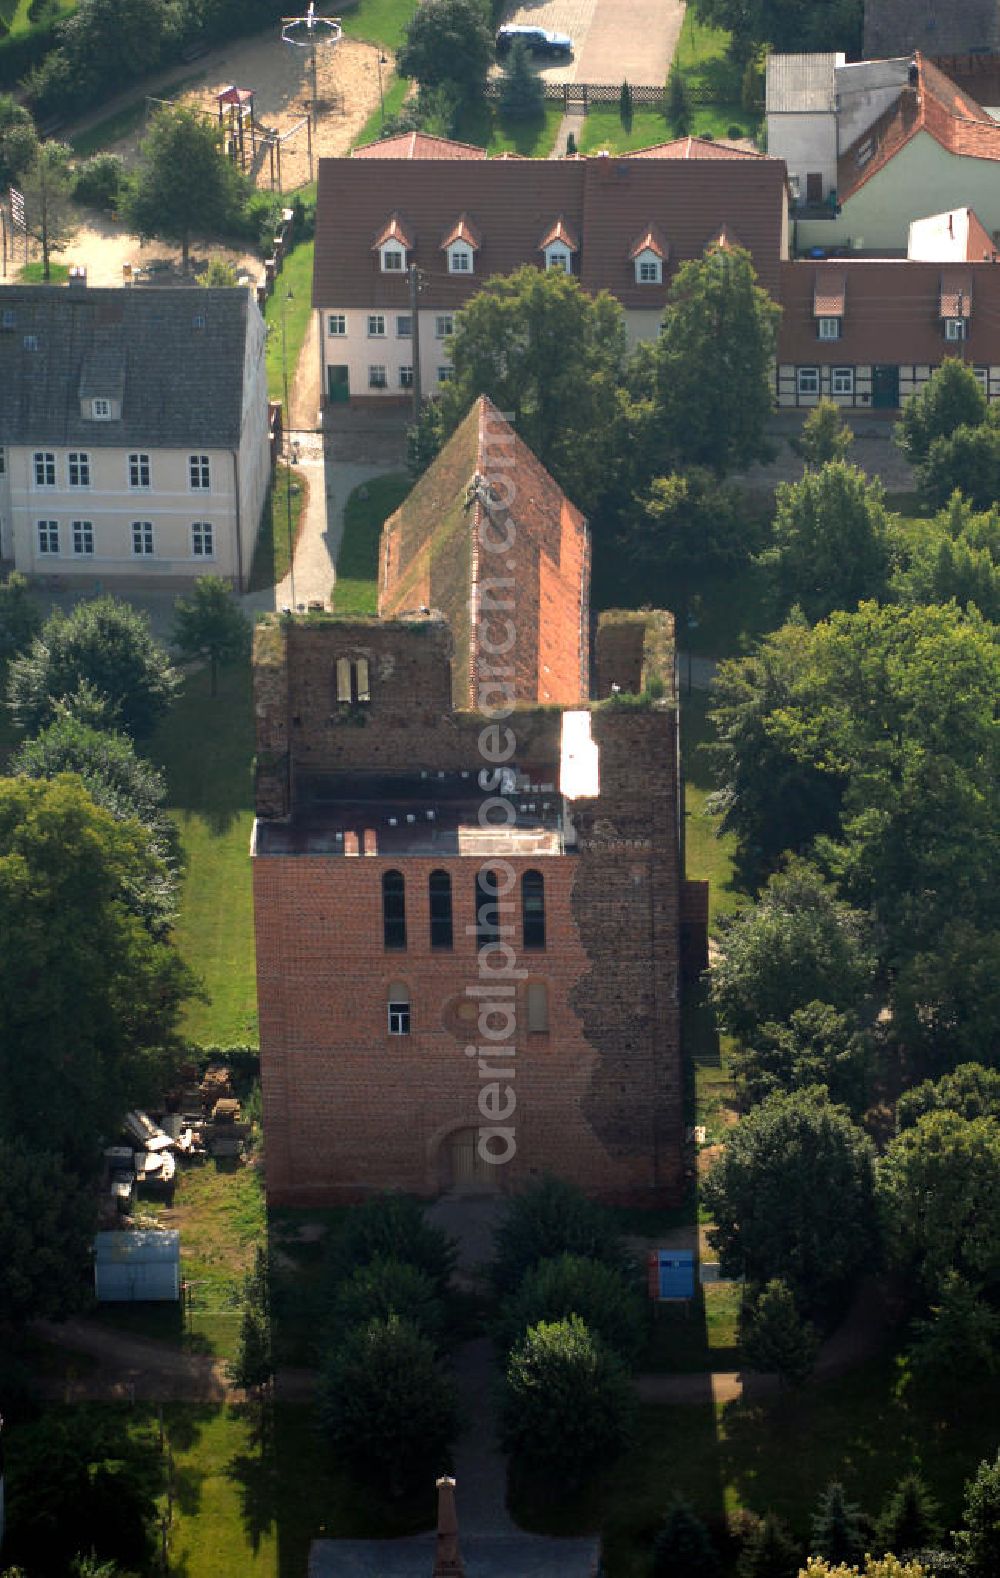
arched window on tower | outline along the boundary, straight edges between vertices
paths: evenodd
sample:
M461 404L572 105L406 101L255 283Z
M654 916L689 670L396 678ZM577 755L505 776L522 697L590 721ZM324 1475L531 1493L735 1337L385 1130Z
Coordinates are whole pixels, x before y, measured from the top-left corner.
M444 870L436 870L431 872L429 879L429 898L430 940L432 949L451 949L453 945L452 887L450 874Z
M546 945L546 935L544 881L542 874L534 869L523 873L521 885L522 919L522 941L525 949L544 949Z
M404 949L406 944L405 882L401 871L391 870L383 874L382 885L384 944L386 949Z

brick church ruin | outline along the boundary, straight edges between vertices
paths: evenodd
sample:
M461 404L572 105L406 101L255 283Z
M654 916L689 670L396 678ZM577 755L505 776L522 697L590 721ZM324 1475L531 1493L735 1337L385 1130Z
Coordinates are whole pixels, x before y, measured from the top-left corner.
M378 618L282 615L257 628L254 661L257 756L253 866L267 1185L273 1203L332 1203L390 1187L430 1196L450 1188L510 1190L549 1170L610 1201L673 1201L683 1186L683 1139L679 1004L682 906L704 907L704 885L683 883L672 615L664 612L602 614L592 632L588 525L492 404L481 399L381 533Z

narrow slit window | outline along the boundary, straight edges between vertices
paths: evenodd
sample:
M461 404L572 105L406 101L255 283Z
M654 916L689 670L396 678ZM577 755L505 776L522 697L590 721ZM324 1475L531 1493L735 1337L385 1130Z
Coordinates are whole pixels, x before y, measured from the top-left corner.
M500 900L497 893L496 874L490 870L478 872L475 879L476 926L477 948L499 941L501 935L500 912Z
M524 873L521 885L522 911L522 935L524 948L540 950L546 947L546 937L544 879L540 872L532 870Z
M430 873L429 884L430 935L432 949L451 949L453 945L453 921L451 877L447 871L437 870Z
M341 658L336 661L336 694L338 702L350 702L352 698L351 677L351 664L349 659Z
M384 873L382 881L384 944L386 949L405 949L406 942L405 881L401 872L392 870Z
M549 1007L548 986L543 982L529 982L526 991L527 1027L528 1033L547 1033L549 1029Z

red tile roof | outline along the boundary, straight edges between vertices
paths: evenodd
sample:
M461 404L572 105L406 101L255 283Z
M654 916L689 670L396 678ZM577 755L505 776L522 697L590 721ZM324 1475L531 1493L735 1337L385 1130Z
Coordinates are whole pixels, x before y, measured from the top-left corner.
M484 148L455 141L419 131L411 131L363 145L354 149L351 156L355 158L403 158L413 160L423 159L484 160L487 156Z
M478 250L481 245L481 236L478 228L464 212L443 238L441 244L442 249L446 248L459 241L464 241L474 250Z
M629 253L630 259L634 260L644 251L650 251L665 261L669 256L669 244L656 225L650 224L639 235L632 244Z
M940 287L940 317L945 318L970 317L973 280L971 268L948 267L941 270Z
M943 271L939 263L899 259L858 259L826 262L789 261L781 264L781 303L783 310L777 345L777 361L801 365L937 364L947 355L962 354L970 364L1000 364L1000 263L971 263L962 269L971 306L966 340L957 346L944 340L941 318ZM838 290L843 280L845 296L841 339L828 342L818 340L815 304Z
M485 395L475 405L382 531L379 613L384 617L430 608L446 616L454 638L453 697L458 708L477 704L496 661L496 647L509 613L517 638L504 662L513 668L513 685L517 701L571 704L588 696L589 540L585 519ZM480 546L491 522L511 543L500 566L489 563ZM514 605L491 620L485 612L490 594L488 580L504 576L504 590L493 589L492 600L507 599ZM493 645L492 653L479 645L486 634ZM470 619L470 608L484 611Z
M401 219L399 213L393 213L377 232L373 241L371 250L376 250L390 241L396 241L408 251L412 249L413 243L411 232Z
M747 158L751 160L768 157L754 149L729 141L709 139L691 135L633 151L625 156L630 158L699 159L721 160Z
M842 154L838 162L838 194L841 202L847 201L920 132L926 132L953 155L1000 161L1000 125L973 99L957 87L940 69L918 52L916 59L917 85L904 88L895 103Z
M561 213L557 220L545 231L538 244L538 249L543 250L557 242L561 242L571 251L575 252L579 250L579 241L575 229L569 225Z
M817 273L813 309L815 317L843 317L845 310L846 284L846 274L843 269L839 270L830 269Z
M703 254L707 238L723 230L738 235L751 253L763 285L776 295L784 234L785 164L774 158L691 160L629 157L568 160L488 160L476 163L385 159L374 182L370 171L353 159L323 158L319 167L313 303L324 308L364 307L406 310L408 294L405 275L382 273L371 243L394 211L409 237L411 261L426 272L425 300L446 310L460 307L491 276L540 262L539 240L559 217L580 241L573 271L588 292L608 289L626 306L663 310L668 284L637 285L629 252L636 235L654 223L670 241L670 269ZM440 241L462 212L477 229L482 242L472 274L448 275L441 262Z

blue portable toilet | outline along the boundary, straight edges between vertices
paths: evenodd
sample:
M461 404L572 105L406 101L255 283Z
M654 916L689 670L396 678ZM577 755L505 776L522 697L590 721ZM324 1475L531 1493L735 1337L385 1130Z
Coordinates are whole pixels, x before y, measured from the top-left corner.
M681 1300L692 1300L695 1294L695 1255L693 1250L660 1249L650 1252L648 1259L649 1293L655 1301Z

